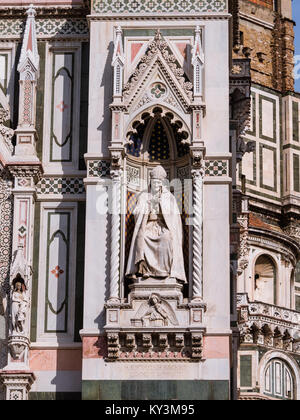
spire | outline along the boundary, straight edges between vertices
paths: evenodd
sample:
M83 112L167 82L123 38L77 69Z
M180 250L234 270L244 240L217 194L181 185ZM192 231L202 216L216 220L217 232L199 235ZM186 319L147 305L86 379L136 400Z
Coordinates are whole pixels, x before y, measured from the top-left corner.
M28 73L28 63L29 65L30 73L32 73L32 80L37 80L39 73L39 58L37 45L36 28L35 15L36 17L36 11L33 5L30 5L29 9L26 11L27 17L26 25L23 40L21 54L18 66L18 70L21 75L21 79L23 78L22 75L26 67L26 73Z
M122 30L120 26L118 26L116 30L116 37L114 45L114 52L113 56L112 65L115 66L118 62L124 65L125 60L124 55L123 45L122 40Z
M192 64L194 68L194 97L202 99L203 91L202 81L203 73L203 69L205 61L204 53L203 51L201 37L201 30L199 26L197 26L195 32L195 41L192 53Z
M202 47L201 34L201 30L199 26L197 26L195 32L195 42L192 55L192 64L195 65L197 59L199 59L202 65L204 64L204 53Z
M119 25L116 29L116 35L114 45L114 52L112 61L112 65L114 68L114 98L121 98L122 94L123 86L123 73L125 61L123 45L122 36L122 30Z

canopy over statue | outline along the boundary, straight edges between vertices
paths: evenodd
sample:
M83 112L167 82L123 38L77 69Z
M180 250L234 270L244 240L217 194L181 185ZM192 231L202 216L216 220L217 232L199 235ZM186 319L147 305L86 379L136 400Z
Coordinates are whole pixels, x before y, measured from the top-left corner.
M160 279L173 278L185 283L187 282L184 266L183 249L183 230L180 212L174 196L170 192L162 183L168 177L162 166L158 166L151 171L150 177L151 179L150 192L142 192L139 197L138 201L133 213L135 218L135 229L133 235L126 273L126 275L134 278L138 277Z

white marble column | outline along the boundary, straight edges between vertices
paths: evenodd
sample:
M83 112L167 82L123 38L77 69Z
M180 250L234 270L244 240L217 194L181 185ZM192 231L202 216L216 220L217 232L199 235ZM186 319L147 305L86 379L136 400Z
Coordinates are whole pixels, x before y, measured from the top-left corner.
M193 277L192 300L202 300L203 296L203 178L204 172L202 168L192 170L193 184L193 253Z
M112 206L111 207L111 243L110 286L110 300L119 300L120 296L120 249L121 227L121 219L120 215L121 211L121 188L122 170L112 170L111 173L112 184L111 191L112 196L111 199Z

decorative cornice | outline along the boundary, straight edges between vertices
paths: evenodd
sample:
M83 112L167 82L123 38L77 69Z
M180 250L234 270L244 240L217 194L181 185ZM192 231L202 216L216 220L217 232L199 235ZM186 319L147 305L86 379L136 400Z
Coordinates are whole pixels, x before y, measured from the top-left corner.
M7 167L12 176L16 178L33 178L35 183L37 183L40 179L43 173L43 170L41 164L29 165L23 164L25 165L20 165L8 164Z
M36 6L35 10L37 14L37 18L63 18L67 17L74 18L81 18L89 14L89 8L82 7L78 6L62 6L52 7L54 6L46 7L42 7ZM0 6L0 18L6 18L13 19L20 18L24 19L24 12L27 6L23 6L3 7Z
M162 20L174 21L193 20L199 21L199 19L204 20L227 20L231 19L231 15L227 13L222 14L214 13L204 13L200 15L202 16L196 14L192 15L188 14L181 14L163 13L159 14L155 13L151 14L150 13L147 15L143 14L129 15L120 15L114 14L100 15L88 15L87 18L90 21L136 21L153 20L157 21Z
M208 0L204 1L192 0L163 1L157 0L146 0L142 1L136 0L127 0L127 2L111 0L92 0L92 12L98 14L104 15L107 14L114 14L118 15L127 14L125 15L131 14L136 15L140 13L147 15L153 13L159 14L162 13L167 13L171 14L174 13L186 15L193 14L198 15L204 13L227 13L227 0Z

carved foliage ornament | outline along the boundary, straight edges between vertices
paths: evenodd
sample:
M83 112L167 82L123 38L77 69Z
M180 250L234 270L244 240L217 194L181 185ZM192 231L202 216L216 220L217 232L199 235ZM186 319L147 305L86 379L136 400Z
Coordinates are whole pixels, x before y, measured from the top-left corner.
M5 122L9 120L10 116L9 114L9 110L3 109L0 105L0 133L2 136L4 140L10 151L11 152L13 151L12 138L14 134L14 130L13 130L5 125Z

